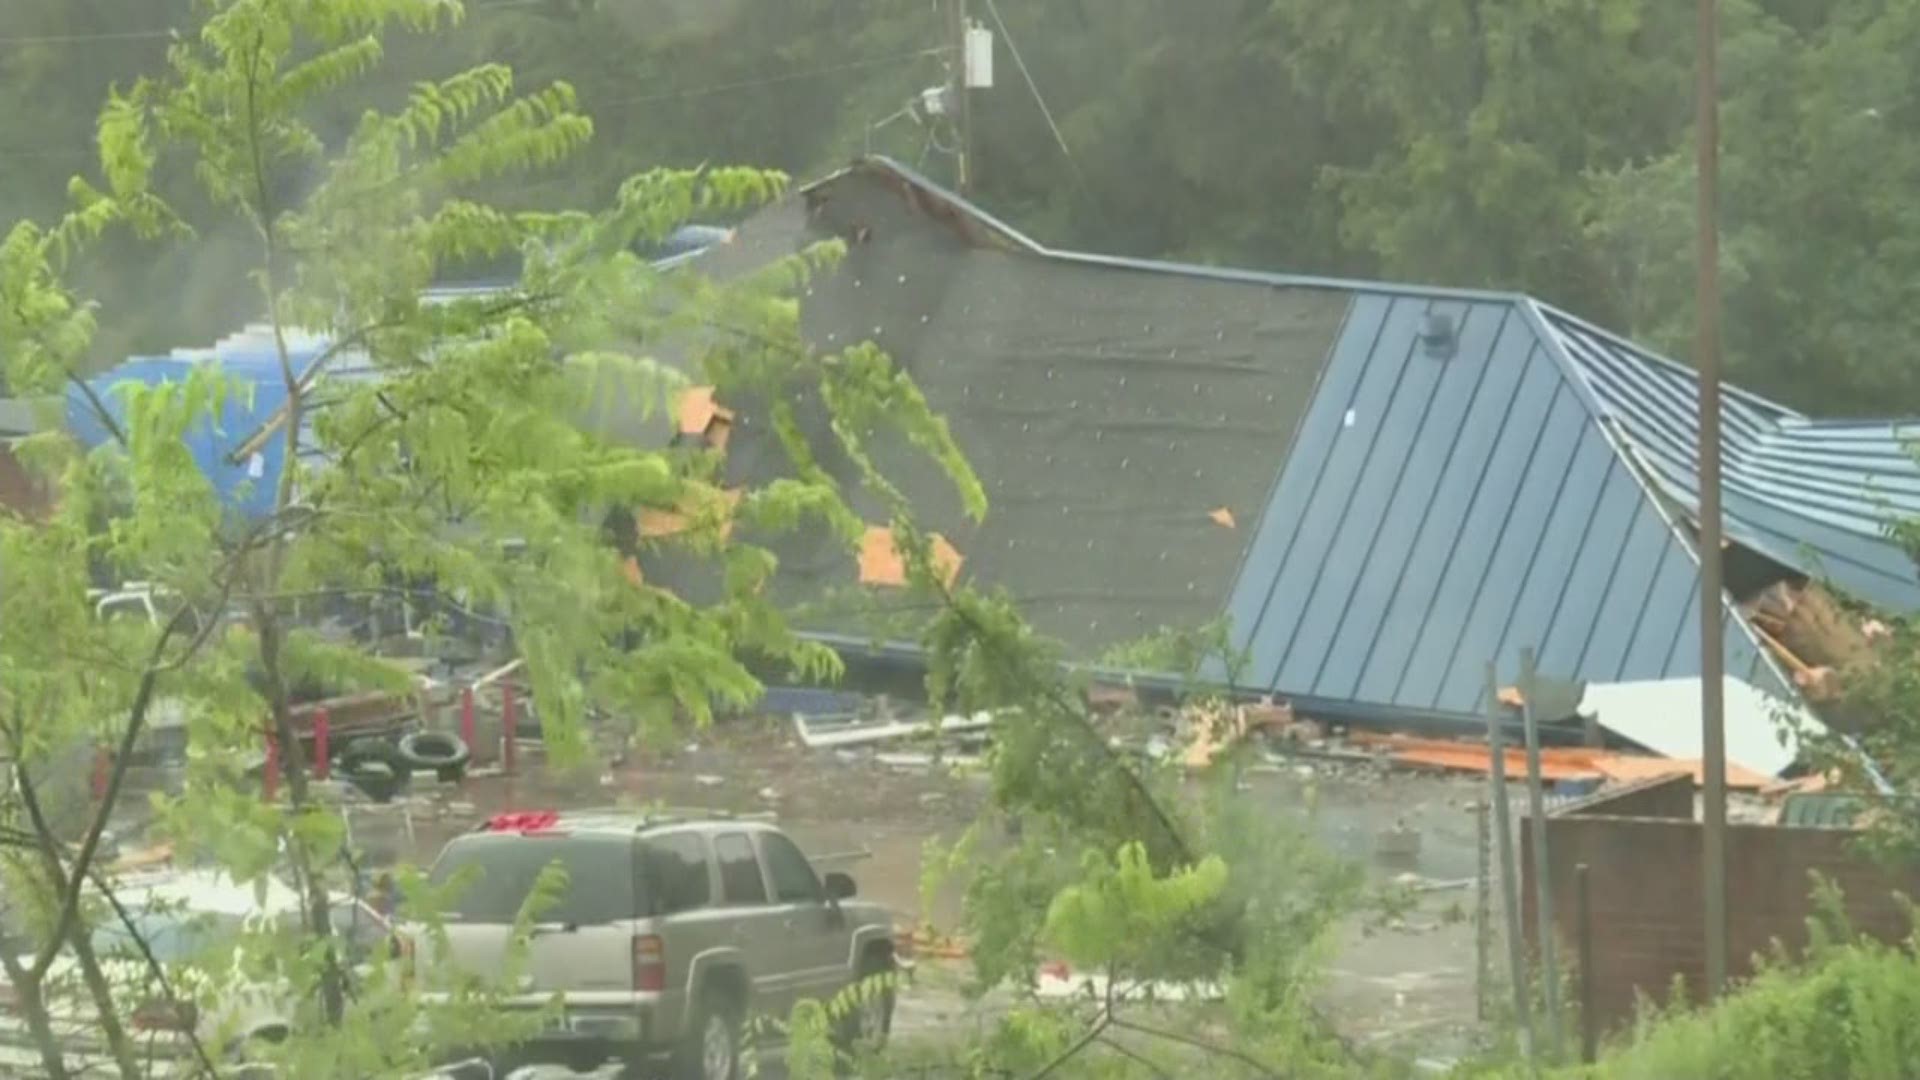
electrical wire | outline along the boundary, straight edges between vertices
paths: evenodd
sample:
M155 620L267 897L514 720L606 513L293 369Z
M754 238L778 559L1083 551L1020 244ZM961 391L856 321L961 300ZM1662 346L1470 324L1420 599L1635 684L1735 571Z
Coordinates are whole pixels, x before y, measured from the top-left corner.
M142 30L63 34L29 35L0 37L0 47L17 46L82 44L118 41L163 40L175 37L180 32L173 28L155 28ZM523 7L546 4L551 0L490 0L484 3L472 3L468 5L469 10L482 11Z
M175 36L176 31L172 29L154 29L149 30L79 34L39 35L0 37L0 47L61 44L82 44L98 42L167 39Z
M934 47L907 53L862 59L841 64L785 73L764 78L730 82L683 90L616 99L591 105L589 111L706 96L768 86L844 72L902 63L948 52L948 47Z
M866 58L841 64L785 73L758 79L738 81L588 104L585 111L590 115L644 104L701 97L780 84L845 72L903 63L949 52L949 48L942 46L886 56ZM89 156L91 150L30 150L10 151L0 150L0 158L67 157ZM525 3L529 0L504 0L488 7L508 6L513 2ZM10 39L0 39L1 46Z
M987 10L997 27L1020 74L1039 108L1052 135L1075 176L1076 181L1084 191L1087 185L1078 163L1018 48L1014 38L997 8L996 0L985 0Z

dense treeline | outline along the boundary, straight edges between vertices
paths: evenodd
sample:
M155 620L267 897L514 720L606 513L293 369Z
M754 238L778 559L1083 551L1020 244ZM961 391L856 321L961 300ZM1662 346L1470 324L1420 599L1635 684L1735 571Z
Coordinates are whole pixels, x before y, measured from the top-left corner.
M977 197L1000 215L1055 245L1291 270L1522 289L1683 356L1691 314L1693 6L1668 0L1412 0L1391 4L1308 0L995 0L1072 153L1064 155L1002 42L995 88L975 96ZM1920 5L1892 0L1725 0L1723 59L1728 346L1736 379L1813 412L1920 412L1920 366L1908 361L1920 320L1920 92L1910 72L1920 49ZM395 45L370 95L392 99L410 82L488 58L511 63L527 84L566 78L599 128L590 159L564 177L495 192L508 202L562 205L604 199L618 178L648 165L746 161L811 176L871 147L949 177L951 133L889 118L919 89L943 80L944 16L936 0L470 0L468 22L454 38ZM0 7L0 220L52 211L87 145L92 111L106 85L157 67L167 43L138 32L184 24L192 0L10 0ZM89 287L143 314L107 327L100 354L206 340L249 313L216 254L245 238L205 237L193 264L142 249L94 270ZM329 127L344 131L360 105L349 101Z

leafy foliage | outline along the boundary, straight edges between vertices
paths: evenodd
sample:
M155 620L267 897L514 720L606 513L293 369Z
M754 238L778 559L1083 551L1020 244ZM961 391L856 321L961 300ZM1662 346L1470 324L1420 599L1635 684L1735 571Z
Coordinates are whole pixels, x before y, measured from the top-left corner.
M1686 346L1692 234L1692 11L1683 5L1617 0L1572 7L1559 1L1420 0L1407 10L1293 0L1129 0L1116 4L998 5L1072 155L1063 153L1002 43L995 88L974 93L976 196L1002 217L1056 246L1285 269L1524 289L1669 350ZM817 175L870 148L948 176L949 127L885 121L919 90L945 80L944 27L937 8L866 0L720 0L635 14L626 4L477 4L455 25L449 4L410 4L404 26L435 19L442 33L377 40L353 4L310 25L326 45L290 68L284 94L314 101L312 132L331 148L355 131L367 109L405 105L412 139L444 138L483 101L505 102L504 64L547 89L527 95L442 166L447 180L473 180L474 203L513 211L605 203L635 173L718 160L759 160L797 175ZM1912 13L1886 0L1740 0L1724 5L1722 63L1727 341L1736 378L1809 411L1914 412L1920 392L1897 357L1911 336L1916 225L1905 199L1920 153L1913 89L1904 75L1916 34ZM0 14L0 35L30 39L0 50L0 85L29 106L0 125L0 184L15 215L46 220L64 206L71 157L102 92L165 69L167 41L140 37L92 40L104 30L189 25L187 0L17 0ZM82 279L169 298L105 330L94 364L137 343L161 347L209 336L249 313L215 283L245 269L246 231L205 222L198 242L135 257L124 241ZM564 134L540 122L576 102L594 115L602 137L569 156L565 172L493 171L479 150L550 162ZM154 187L175 206L198 206L189 167L154 161ZM318 164L277 172L276 192L302 192ZM142 168L129 140L104 185ZM140 105L131 93L113 122L125 124Z
M242 970L270 974L289 1002L289 1035L264 1052L293 1076L389 1075L452 1045L490 1045L522 1036L539 1016L501 1020L497 986L465 984L442 1003L408 992L394 971L353 972L328 920L328 897L359 886L343 819L317 797L292 713L292 687L319 677L364 690L405 685L397 669L296 622L300 597L381 594L395 581L427 580L508 615L554 756L583 754L589 709L657 736L758 696L748 661L787 666L808 679L837 671L832 655L797 638L763 592L773 558L707 511L676 542L725 559L725 595L706 607L627 581L601 530L607 512L722 505L709 457L614 437L587 419L611 389L637 413L657 409L683 378L654 358L662 350L723 393L814 386L851 433L893 427L948 469L964 496L979 503L978 483L919 393L873 349L821 357L801 344L792 293L838 252L817 248L735 283L655 271L637 252L695 214L739 212L782 194L784 175L746 168L655 169L625 181L604 210L512 211L488 205L483 187L576 157L594 130L564 82L522 92L502 64L415 84L402 104L329 131L314 118L378 67L390 32L443 33L463 12L448 0L222 0L167 50L165 69L110 96L99 120L101 186L75 181L71 209L51 228L15 225L0 250L0 297L8 301L0 351L9 385L43 395L77 394L112 438L90 455L58 432L36 438L27 453L61 497L46 520L0 519L9 585L0 600L0 743L16 781L0 804L0 854L10 895L38 914L24 965L5 948L9 977L39 1024L56 959L73 954L123 1077L145 1075L119 1020L136 1002L118 999L86 951L86 891L133 752L160 706L184 716L192 749L185 788L153 806L180 859L209 859L242 883L285 873L302 896L302 923L242 936ZM253 387L205 365L185 379L102 401L82 382L96 317L65 277L86 244L107 242L111 225L142 236L217 233L234 219L253 237L248 273L273 340L284 404L245 445L278 448L283 465L265 515L237 517L189 455L186 440ZM740 510L765 536L806 519L851 520L837 487L818 474L745 493ZM100 568L179 600L160 626L97 621L85 598L90 576ZM37 796L98 741L115 748L104 800L63 824ZM500 293L433 305L421 293L461 259L517 253L519 278ZM269 739L287 768L287 799L263 803L248 774ZM176 168L193 176L201 202L178 212L156 185ZM408 913L436 934L434 893L412 880ZM37 1038L47 1073L68 1076L61 1049L41 1023ZM300 361L289 341L309 333L326 342L315 359ZM350 356L374 377L330 378Z

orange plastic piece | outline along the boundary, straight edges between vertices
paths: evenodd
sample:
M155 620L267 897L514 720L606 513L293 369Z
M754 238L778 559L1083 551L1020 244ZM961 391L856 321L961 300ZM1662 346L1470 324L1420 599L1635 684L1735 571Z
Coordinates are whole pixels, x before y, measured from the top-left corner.
M682 434L696 435L705 433L716 419L731 423L734 413L715 402L713 386L693 386L685 389L679 396L676 407L679 430Z
M1698 759L1675 759L1618 754L1610 755L1598 762L1601 771L1611 781L1625 783L1683 773L1690 774L1696 787L1704 783L1704 763ZM1729 762L1727 769L1727 786L1735 790L1759 791L1772 782L1769 778Z
M1232 529L1237 528L1236 520L1230 509L1223 506L1210 512L1208 516L1214 522L1226 528Z
M1391 755L1396 764L1456 771L1490 773L1493 764L1488 747L1460 744L1446 747L1431 746L1403 750ZM1543 751L1540 774L1544 781L1589 779L1601 774L1589 763L1549 758ZM1525 750L1517 748L1504 748L1505 775L1511 780L1524 780L1528 774Z
M859 559L859 579L862 584L899 587L906 585L906 567L904 557L898 548L891 528L886 526L869 526L863 535ZM950 588L957 579L965 558L940 533L932 533L929 538L933 563L940 573L944 584Z

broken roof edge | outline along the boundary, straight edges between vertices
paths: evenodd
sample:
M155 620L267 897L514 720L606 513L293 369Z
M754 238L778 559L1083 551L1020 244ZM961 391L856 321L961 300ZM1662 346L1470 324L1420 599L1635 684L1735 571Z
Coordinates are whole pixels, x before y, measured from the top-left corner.
M1237 684L1204 674L1190 677L1068 661L1060 669L1070 674L1082 674L1105 685L1121 685L1174 696L1201 690L1220 692L1236 700L1254 700L1265 697L1287 701L1301 714L1328 722L1363 728L1418 735L1485 738L1489 719L1483 714L1464 714L1434 709L1421 709L1290 694L1253 686ZM927 652L919 643L824 631L798 631L797 637L831 648L845 660L868 659L917 668L926 664ZM1524 732L1524 722L1517 712L1503 718L1503 732L1516 739Z
M1641 451L1625 438L1613 419L1603 414L1595 417L1596 426L1625 465L1629 474L1696 569L1696 589L1701 562L1698 541L1675 511L1686 508L1658 479L1641 457ZM1781 666L1735 598L1727 590L1723 579L1720 595L1723 618L1729 618L1752 646L1764 668L1803 710L1807 708L1804 696ZM1725 644L1722 640L1722 671L1724 677L1730 677L1725 668Z
M1552 304L1527 296L1527 301L1533 308L1542 328L1551 329L1545 317L1567 322L1620 348L1642 361L1689 378L1697 378L1696 369L1636 343L1625 336ZM1776 414L1778 418L1805 421L1808 417L1782 404L1722 379L1721 390L1723 395L1735 398L1752 408ZM1564 347L1555 335L1554 346L1557 350Z
M1512 303L1529 298L1523 293L1502 290L1464 288L1221 267L1175 261L1103 254L1048 247L972 202L912 168L882 154L862 158L798 189L801 195L812 195L847 177L873 171L887 173L1002 238L1025 253L1065 263L1284 288L1296 288L1483 303Z

